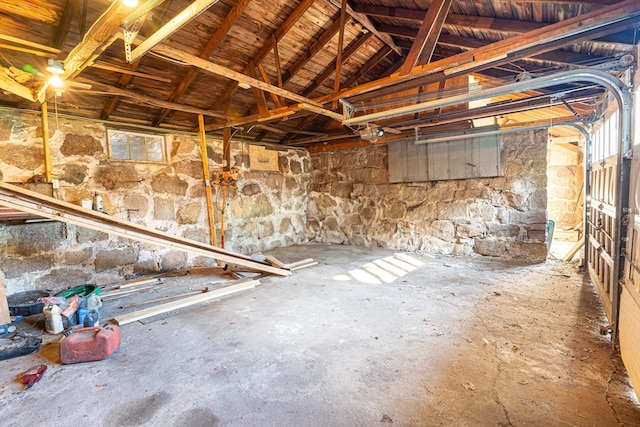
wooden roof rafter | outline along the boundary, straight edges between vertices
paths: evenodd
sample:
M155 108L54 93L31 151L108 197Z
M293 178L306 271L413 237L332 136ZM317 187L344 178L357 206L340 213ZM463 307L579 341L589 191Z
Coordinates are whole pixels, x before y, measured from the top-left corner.
M239 0L227 15L224 20L216 30L203 49L198 57L207 61L209 58L218 47L241 16L251 0ZM198 67L191 67L187 71L172 93L168 100L170 102L177 102L182 95L187 91L199 73ZM155 118L153 122L153 126L158 126L167 116L172 111L168 109L162 109Z
M428 10L424 17L420 28L417 32L412 46L406 57L403 65L400 70L400 75L406 75L410 74L414 67L418 64L428 63L430 60L441 32L446 17L452 4L452 0L434 0Z
M281 25L253 57L250 62L246 66L244 71L245 75L248 72L250 63L257 64L262 62L267 55L281 39L285 36L312 5L314 0L303 0L285 20ZM219 109L229 101L233 93L238 86L238 81L233 81L213 105L211 109Z
M522 35L499 41L477 49L427 64L415 67L413 72L407 76L402 76L398 73L326 96L317 100L324 103L341 98L348 98L366 94L383 89L398 90L398 85L406 83L410 87L418 87L422 82L410 82L415 79L433 78L437 81L457 74L472 72L489 67L495 63L505 63L540 53L544 53L595 35L608 34L634 24L640 14L639 0L625 0L610 6L526 33Z

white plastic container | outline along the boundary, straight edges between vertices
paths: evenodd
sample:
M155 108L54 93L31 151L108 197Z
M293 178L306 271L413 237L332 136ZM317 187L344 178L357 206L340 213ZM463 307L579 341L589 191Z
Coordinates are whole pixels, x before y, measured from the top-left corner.
M47 332L53 334L57 334L62 332L64 328L61 314L61 310L56 304L52 304L44 307L43 311L45 322L45 328Z

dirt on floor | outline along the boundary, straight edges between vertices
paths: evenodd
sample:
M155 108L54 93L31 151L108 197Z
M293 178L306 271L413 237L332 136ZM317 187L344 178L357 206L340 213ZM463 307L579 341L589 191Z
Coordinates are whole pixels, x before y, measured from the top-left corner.
M640 426L640 407L618 355L613 351L609 336L599 332L607 323L593 288L576 265L553 260L540 264L485 258L457 258L394 252L388 249L325 245L310 245L276 249L268 253L287 263L311 257L319 264L295 271L290 277L266 276L256 288L201 305L122 326L122 347L107 360L69 365L60 364L58 337L43 333L44 343L37 353L0 362L0 426L57 426L80 425L113 426L512 426ZM164 295L222 286L220 271L192 269L188 274L165 277L165 287L104 302L105 318L146 307L121 307ZM42 362L49 366L41 381L27 391L17 380L19 374ZM40 334L42 319L34 315L20 326L23 333Z

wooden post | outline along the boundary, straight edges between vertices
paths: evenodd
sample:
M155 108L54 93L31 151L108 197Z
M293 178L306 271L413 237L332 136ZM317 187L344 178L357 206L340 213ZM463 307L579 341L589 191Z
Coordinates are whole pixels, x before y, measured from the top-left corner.
M8 303L4 286L3 281L3 275L0 271L0 325L4 325L10 323L11 321L9 310Z
M204 127L204 116L199 113L198 118L201 144L201 154L203 169L206 199L210 233L210 238L212 246L217 246L217 235L215 225L214 209L211 191L210 173L209 171L206 138Z
M52 181L52 166L51 153L49 139L48 112L47 106L47 102L45 100L41 105L42 117L41 115L42 125L43 141L44 153L45 175L46 182L51 183Z

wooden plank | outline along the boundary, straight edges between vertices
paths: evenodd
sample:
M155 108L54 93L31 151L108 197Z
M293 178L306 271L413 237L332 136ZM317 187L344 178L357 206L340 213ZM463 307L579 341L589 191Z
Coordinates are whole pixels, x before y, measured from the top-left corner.
M344 34L346 18L346 12L347 0L342 0L341 6L341 10L339 22L339 30L340 30L337 50L336 63L335 75L334 82L334 92L339 91L340 87L341 69L343 60L342 60L344 45ZM334 101L333 106L334 109L337 108L337 101Z
M60 221L95 230L163 247L194 253L206 257L240 265L269 273L285 276L291 275L288 271L276 268L264 263L257 261L248 256L232 252L199 242L193 241L128 222L97 211L82 208L79 206L23 189L0 181L0 204L47 218Z
M578 251L579 251L584 247L585 243L585 237L583 236L565 255L562 259L565 262L571 261Z
M2 0L0 3L0 12L5 12L9 14L17 15L29 19L48 24L56 24L58 20L56 5L49 1L41 0L31 0L27 1L19 0Z
M132 63L152 49L155 46L164 40L207 9L218 2L220 0L196 0L191 3L175 17L149 37L131 52L131 61Z
M251 289L260 284L260 280L251 280L240 283L227 287L213 291L203 293L189 297L180 300L167 303L114 317L114 321L121 326L161 314L173 311L218 298L246 290Z
M3 67L0 67L0 88L7 91L19 96L32 102L36 100L34 92L29 88L17 82L17 81L10 77L9 70Z
M203 181L207 207L210 241L212 246L217 246L217 236L215 224L215 217L211 190L212 190L210 179L209 162L207 150L206 137L204 126L204 119L203 115L198 115L199 130L200 136L200 147L204 181Z
M3 282L3 274L0 270L0 325L9 324L11 321L7 298L5 288Z
M248 76L248 75L240 73L228 68L215 64L184 52L178 49L163 45L159 45L153 48L153 51L167 56L174 59L180 60L209 72L240 82L246 83L253 87L282 96L288 99L321 107L321 104L310 99L289 91Z
M126 289L138 286L141 286L146 284L157 283L161 282L162 279L158 278L153 278L151 279L145 279L133 281L128 282L122 285L118 285L115 289Z
M74 81L87 84L102 91L129 98L136 102L169 109L176 111L180 111L195 114L201 114L206 116L219 118L224 120L228 120L228 116L222 112L210 110L206 110L181 104L165 101L149 96L108 85L81 77L77 77ZM87 91L68 88L71 91Z
M50 145L49 136L48 113L47 103L46 101L41 104L41 121L42 125L43 145L43 149L45 172L45 178L46 182L52 182L52 164L51 149Z
M172 83L172 80L170 79L145 73L138 72L132 69L114 66L103 62L98 62L91 65L92 68L100 69L135 76L151 80L158 81L166 83Z
M620 303L619 328L619 339L621 356L637 395L640 395L640 335L638 332L638 325L640 325L640 297L636 291L626 283L622 286L622 291Z
M10 36L8 35L0 34L0 39L11 42L16 44L25 46L33 48L37 50L48 52L51 54L57 55L61 52L60 49L55 48L36 43L25 40L15 37Z

